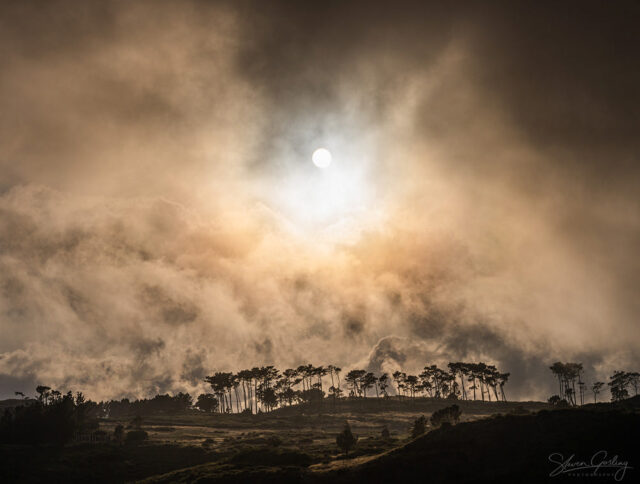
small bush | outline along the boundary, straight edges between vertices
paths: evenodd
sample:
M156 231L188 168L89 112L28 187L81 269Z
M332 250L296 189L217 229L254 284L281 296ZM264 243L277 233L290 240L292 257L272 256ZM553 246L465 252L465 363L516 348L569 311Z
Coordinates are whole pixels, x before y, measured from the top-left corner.
M433 413L430 420L431 424L435 427L440 427L444 422L451 424L457 424L459 420L462 413L458 406L454 404L448 407L443 408Z
M556 407L561 408L565 408L569 407L569 404L566 399L563 399L557 395L554 395L548 399L548 403Z
M336 444L347 456L349 451L356 445L358 438L352 434L350 426L347 421L344 428L342 432L336 436Z
M121 443L124 439L124 429L123 425L120 424L116 426L114 430L113 437L116 442Z
M415 420L411 429L411 437L414 439L421 435L423 435L426 431L426 417L422 416Z

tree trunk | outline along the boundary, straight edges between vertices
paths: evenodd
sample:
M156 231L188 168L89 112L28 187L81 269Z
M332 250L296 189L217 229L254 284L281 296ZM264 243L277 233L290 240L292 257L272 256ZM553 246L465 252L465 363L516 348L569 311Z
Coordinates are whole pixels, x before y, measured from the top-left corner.
M259 407L257 399L257 378L254 383L254 396L255 408L255 412L257 415L259 408Z
M238 386L234 387L234 392L236 397L237 409L237 413L240 413L240 402L238 390Z

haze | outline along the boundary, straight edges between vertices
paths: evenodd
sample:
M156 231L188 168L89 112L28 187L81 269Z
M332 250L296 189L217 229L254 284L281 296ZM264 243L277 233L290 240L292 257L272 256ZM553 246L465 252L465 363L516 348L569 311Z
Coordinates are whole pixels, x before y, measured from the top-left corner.
M554 361L582 361L588 381L639 365L640 217L638 3L618 1L614 10L596 2L519 6L508 3L439 6L416 2L73 2L4 2L0 20L0 398L41 385L83 391L93 399L149 396L160 392L201 391L204 375L266 364L287 368L308 362L389 371L457 361L485 361L511 373L510 398L546 398L556 386L547 367ZM310 156L318 146L330 149L334 162L324 171L314 166Z

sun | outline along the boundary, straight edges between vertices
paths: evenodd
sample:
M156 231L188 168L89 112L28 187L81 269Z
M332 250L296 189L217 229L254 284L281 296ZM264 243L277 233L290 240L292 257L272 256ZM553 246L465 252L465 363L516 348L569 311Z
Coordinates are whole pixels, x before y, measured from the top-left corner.
M313 152L312 157L312 161L317 167L322 169L327 168L331 164L332 160L332 156L329 150L322 148L318 148Z

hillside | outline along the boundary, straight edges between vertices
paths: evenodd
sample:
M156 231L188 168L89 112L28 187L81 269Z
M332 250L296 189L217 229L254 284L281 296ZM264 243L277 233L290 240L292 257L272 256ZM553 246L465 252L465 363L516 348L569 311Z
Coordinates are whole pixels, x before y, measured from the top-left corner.
M640 428L640 414L622 412L617 410L597 412L579 409L554 411L543 411L534 415L504 416L460 424L450 428L438 429L400 448L361 465L345 469L326 472L311 476L309 482L351 483L356 482L389 482L393 480L401 480L406 483L430 482L532 482L561 481L561 476L550 478L549 474L556 466L549 461L549 455L560 452L566 459L572 454L576 454L576 460L590 460L596 451L606 450L609 456L617 455L625 461L637 458L637 434L629 430Z
M147 482L276 483L317 483L388 482L401 479L405 482L544 482L553 468L548 456L554 451L587 459L597 450L607 450L633 462L633 429L640 428L640 399L636 397L617 404L602 403L575 409L556 410L541 402L457 402L463 412L461 423L452 427L436 429L413 441L409 439L410 424L420 415L427 416L453 402L427 399L382 401L354 399L332 404L294 406L259 415L186 413L143 417L141 427L148 435L148 440L137 442L73 442L62 447L48 446L0 445L0 482L133 482L143 480ZM336 434L342 430L345 420L360 439L346 460L336 446ZM100 420L100 430L111 436L117 424L132 429L129 418ZM390 438L382 437L381 430L386 427L390 432ZM562 482L561 476L552 482Z
M575 453L575 460L590 460L594 453L605 450L609 457L617 455L619 461L628 460L632 466L637 455L636 434L630 430L640 428L640 398L636 397L621 404L599 404L580 409L552 410L526 415L500 415L434 430L415 440L375 457L358 458L351 461L337 460L325 465L315 465L305 469L307 463L300 463L301 457L291 454L288 461L276 452L265 450L262 461L242 462L225 461L213 464L206 464L151 478L145 482L278 483L306 483L313 484L375 482L431 483L512 482L582 482L574 476L566 475L549 476L557 465L549 461L552 453L560 453L566 458ZM617 468L607 472L600 470L600 477L591 476L589 482L610 482L613 477L605 474L617 472ZM627 469L624 475L632 482L635 470Z

